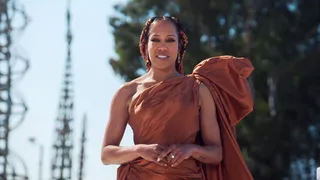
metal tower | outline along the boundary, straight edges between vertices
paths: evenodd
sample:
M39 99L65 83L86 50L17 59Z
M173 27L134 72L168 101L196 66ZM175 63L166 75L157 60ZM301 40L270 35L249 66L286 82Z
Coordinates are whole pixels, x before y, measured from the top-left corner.
M51 177L52 180L71 180L72 168L72 160L73 138L73 133L72 129L73 125L73 101L74 95L72 79L71 62L71 47L72 37L70 23L71 18L70 11L70 1L68 1L67 6L66 21L67 19L67 54L63 86L60 99L58 115L56 122L55 137L55 141L53 146L54 150L54 157L53 155L51 170L52 170Z
M26 28L28 21L28 19L24 10L23 7L19 7L14 0L0 0L0 180L22 180L28 179L27 169L22 159L16 154L9 150L9 136L10 132L20 125L24 119L27 109L26 105L22 98L15 93L13 86L16 81L23 77L29 66L29 61L21 56L16 52L14 52L14 38ZM16 27L18 21L14 18L18 18L22 24Z
M85 149L86 135L86 131L87 115L85 114L83 118L83 127L82 131L81 146L80 158L79 175L79 180L83 180L84 173L83 173L85 157Z

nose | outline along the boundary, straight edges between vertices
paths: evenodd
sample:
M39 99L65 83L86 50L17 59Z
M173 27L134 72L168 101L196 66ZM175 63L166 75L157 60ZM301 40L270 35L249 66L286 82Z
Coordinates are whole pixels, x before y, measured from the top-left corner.
M163 46L159 47L158 46L158 50L162 51L166 51L167 49L167 47Z

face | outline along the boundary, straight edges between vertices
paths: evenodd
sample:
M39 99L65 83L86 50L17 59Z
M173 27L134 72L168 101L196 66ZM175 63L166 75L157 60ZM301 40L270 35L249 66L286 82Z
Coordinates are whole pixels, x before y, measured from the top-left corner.
M168 69L172 68L175 69L175 62L177 58L179 48L178 43L178 37L175 25L171 22L167 20L159 20L152 23L149 30L149 37L147 45L147 49L152 68L163 69Z

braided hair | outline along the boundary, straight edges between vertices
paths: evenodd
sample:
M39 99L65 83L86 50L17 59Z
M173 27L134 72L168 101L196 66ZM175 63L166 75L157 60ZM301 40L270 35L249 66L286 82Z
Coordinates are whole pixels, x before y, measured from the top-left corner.
M182 25L177 18L173 17L163 16L159 17L153 17L147 20L143 29L140 36L140 43L139 41L140 52L142 56L146 63L145 63L147 70L148 71L149 71L151 67L151 63L147 54L147 44L149 37L149 32L151 24L156 21L161 20L167 20L171 22L175 25L178 34L179 46L179 51L175 66L176 66L176 70L181 74L184 74L182 61L183 61L184 56L188 42L188 39L184 29Z

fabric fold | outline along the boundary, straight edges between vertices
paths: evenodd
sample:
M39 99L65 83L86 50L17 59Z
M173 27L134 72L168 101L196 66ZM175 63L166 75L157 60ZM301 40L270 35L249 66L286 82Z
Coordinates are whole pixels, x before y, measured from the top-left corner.
M234 126L253 110L253 101L247 80L254 68L247 58L241 58L230 56L219 56L206 59L196 65L191 75L171 79L160 82L142 91L132 103L129 109L129 118L128 123L133 131L135 144L159 144L163 145L180 144L197 144L200 136L201 140L198 95L199 81L207 86L216 104L217 114L220 130L223 149L223 160L219 165L202 164L194 159L190 158L184 161L178 166L174 168L170 167L163 167L155 163L149 162L140 158L129 163L121 165L118 169L118 180L135 180L142 179L161 180L168 179L172 180L179 179L208 180L251 180L253 179L247 167L235 137Z
M205 84L209 89L217 107L217 115L220 128L221 138L223 149L223 161L218 166L212 165L204 165L205 167L207 180L252 180L253 178L243 158L242 154L235 137L234 126L242 119L252 111L253 107L253 101L249 85L246 78L248 77L254 69L250 61L246 58L238 58L231 56L220 56L206 59L197 65L194 69L192 75L198 80Z

